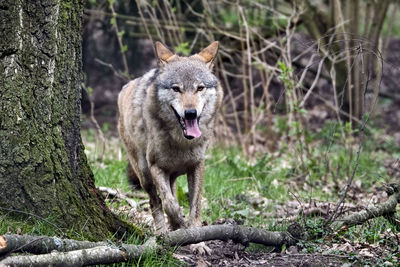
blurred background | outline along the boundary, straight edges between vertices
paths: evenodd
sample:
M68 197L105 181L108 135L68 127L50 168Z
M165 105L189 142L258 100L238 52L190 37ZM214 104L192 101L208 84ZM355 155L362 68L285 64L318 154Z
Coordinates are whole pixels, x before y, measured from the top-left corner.
M363 123L384 130L384 134L396 144L400 145L400 92L397 86L400 82L398 63L400 24L397 1L211 1L207 0L187 1L133 1L87 0L84 15L83 50L83 66L85 77L82 110L87 116L84 127L92 127L91 113L97 120L101 129L110 130L116 134L117 96L123 85L156 66L153 43L158 40L169 46L181 55L191 55L215 40L220 41L221 46L215 70L223 86L225 93L221 115L218 119L215 137L222 142L239 144L247 157L259 152L276 152L284 145L297 146L299 141L307 143L307 131L318 131L328 122L351 123L351 128L360 130Z
M364 265L371 264L370 259L381 265L386 261L398 265L399 247L397 229L400 221L377 218L359 227L350 228L341 235L325 238L327 225L345 213L361 210L371 204L385 202L389 194L384 189L387 184L400 182L400 34L399 1L385 0L356 0L352 1L330 0L265 1L245 0L229 1L198 0L124 1L102 0L87 0L84 12L83 51L83 68L85 74L82 107L82 132L88 157L96 179L96 185L117 188L125 192L132 191L126 180L126 156L117 133L117 96L123 85L156 66L153 42L161 41L182 56L198 52L216 39L221 44L214 70L224 89L223 105L217 119L215 130L215 145L207 151L204 185L203 221L208 224L234 220L240 224L265 227L270 230L283 230L287 222L298 220L313 234L312 242L299 245L299 251L310 253L339 250L343 253L368 253L368 261L359 261ZM130 221L141 223L151 221L149 209L143 208L134 214L127 205L115 205L112 210L127 214ZM177 194L180 205L188 209L186 179L178 178Z

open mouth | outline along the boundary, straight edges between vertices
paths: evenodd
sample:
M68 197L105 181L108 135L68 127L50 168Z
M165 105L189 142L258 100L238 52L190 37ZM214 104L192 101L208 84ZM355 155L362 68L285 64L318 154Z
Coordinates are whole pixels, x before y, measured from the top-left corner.
M176 117L181 128L182 128L183 134L186 139L193 139L201 136L201 132L199 128L199 123L200 117L195 118L197 119L189 120L185 119L179 115L177 111L174 109L172 105L171 106L172 110L173 110Z

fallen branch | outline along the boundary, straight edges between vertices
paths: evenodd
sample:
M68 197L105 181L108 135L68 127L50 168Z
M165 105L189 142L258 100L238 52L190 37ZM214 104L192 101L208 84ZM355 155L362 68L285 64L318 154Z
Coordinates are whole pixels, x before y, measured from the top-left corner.
M154 250L157 246L154 238L151 239L145 244L141 246L131 245L122 245L121 247L101 246L85 249L75 250L67 252L60 252L56 251L46 254L41 255L17 256L8 257L0 262L0 266L50 266L81 266L85 265L108 264L121 262L125 262L131 259L136 259L142 256L147 250Z
M169 246L182 245L186 245L211 240L221 240L223 241L232 240L237 243L241 243L245 245L249 243L255 243L262 244L266 246L273 246L292 245L296 243L297 234L295 234L284 232L273 232L255 228L238 225L210 225L212 226L199 227L184 229L180 229L169 233L165 241Z
M124 262L141 257L147 250L157 250L163 247L171 247L192 244L210 240L221 240L226 241L230 239L236 242L246 245L251 242L271 246L294 245L297 241L298 233L276 232L265 231L265 230L237 225L213 225L211 226L199 227L187 229L180 229L169 233L161 242L162 246L156 244L155 239L151 239L143 245L132 245L122 244L118 247L106 242L96 242L80 241L68 239L60 239L55 237L20 235L6 235L0 236L0 255L7 253L14 252L45 253L48 254L24 256L10 256L0 261L0 265L26 266L49 265L75 266Z
M289 222L289 223L297 221L302 218L307 217L328 217L331 210L335 203L325 202L316 202L306 203L299 205L299 201L287 201L284 207L279 206L282 211L278 213L267 213L266 216L273 219L276 222L280 223L285 222ZM342 203L343 212L358 211L362 209L362 206L349 203Z
M137 210L137 204L134 200L130 198L125 194L118 191L118 190L106 187L101 187L102 186L98 187L98 189L99 191L107 193L107 194L117 198L125 200L133 209Z
M151 238L143 245L134 245L122 244L117 246L107 242L97 242L81 241L44 236L15 235L7 234L0 237L0 255L4 256L0 261L0 266L8 265L15 266L75 266L117 263L137 259L149 250L155 252L163 248L192 244L210 240L220 240L225 241L229 240L246 245L250 243L255 243L278 247L284 245L295 245L298 239L307 238L306 234L299 224L293 224L288 227L288 232L272 232L245 226L224 224L185 229L181 229L171 232L157 243L155 238ZM370 219L383 216L389 219L394 219L397 204L400 200L400 185L394 184L385 187L389 197L384 203L372 205L360 211L344 217L340 220L333 222L332 227L337 230L363 223ZM13 256L7 256L14 252L24 252L43 255Z
M318 207L312 207L301 210L295 215L283 218L275 218L275 222L276 221L280 223L285 222L294 222L298 220L303 217L325 217L329 214L329 210Z
M127 192L123 192L124 195L130 198L147 199L148 201L148 194L144 192L141 190L133 190L135 191ZM103 188L109 188L107 187L100 187Z
M364 210L348 215L341 219L336 221L332 224L332 228L337 230L343 227L350 227L355 225L362 224L368 220L375 218L392 214L396 212L396 207L400 200L399 185L391 185L395 187L392 190L392 195L389 196L388 200L383 203L368 206Z
M48 253L54 250L64 252L75 250L91 248L101 246L105 246L109 244L106 242L99 242L81 241L70 239L62 239L57 237L41 236L23 235L8 234L0 236L0 256L13 252L28 252L34 254L43 254Z

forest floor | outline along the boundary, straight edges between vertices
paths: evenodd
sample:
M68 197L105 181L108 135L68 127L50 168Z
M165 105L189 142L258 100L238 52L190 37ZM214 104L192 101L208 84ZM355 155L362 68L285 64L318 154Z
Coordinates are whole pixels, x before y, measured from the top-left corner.
M231 241L226 242L220 241L209 241L205 244L213 250L212 254L204 256L193 255L189 249L185 247L180 248L174 253L174 257L184 261L191 266L241 266L245 267L250 266L273 266L277 267L298 266L341 266L345 263L349 262L348 256L342 255L314 253L299 253L294 245L291 252L287 251L281 253L271 252L265 252L247 251Z
M248 247L229 241L228 242L216 240L204 242L213 252L209 255L195 255L190 249L189 245L176 248L172 255L174 259L184 262L190 266L393 266L397 264L400 253L399 233L395 226L380 218L375 219L360 226L356 226L341 232L334 232L327 234L322 226L322 221L317 218L303 217L299 214L308 207L320 207L322 212L327 206L331 205L333 210L334 203L324 202L315 202L310 205L293 201L286 201L286 203L277 204L271 213L259 214L250 208L257 202L264 206L266 200L259 196L252 198L244 199L242 195L237 197L249 207L249 213L255 213L264 218L269 215L275 222L275 226L255 225L261 228L283 230L291 221L300 221L315 237L308 241L300 242L296 245L287 247L265 247L261 245L252 244ZM119 215L126 214L130 221L143 226L151 231L152 221L150 210L147 203L133 213L131 207L123 204L113 211ZM359 203L355 204L347 203L348 210L356 211L360 210L373 200L374 204L387 200L387 194L377 189L367 194L359 193L357 197L352 196L351 203ZM211 224L240 224L244 223L248 226L252 226L253 219L243 216L238 217L233 215L235 219L219 218ZM109 198L109 203L113 206L117 200ZM230 214L240 213L244 210L236 210ZM204 225L208 224L205 217ZM329 210L327 214L333 211Z

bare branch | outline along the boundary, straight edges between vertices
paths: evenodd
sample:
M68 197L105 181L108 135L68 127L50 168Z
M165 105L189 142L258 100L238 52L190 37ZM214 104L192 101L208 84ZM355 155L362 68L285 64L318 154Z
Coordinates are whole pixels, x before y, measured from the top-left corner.
M137 210L137 204L133 199L129 198L126 194L119 192L119 190L106 187L101 187L101 186L97 188L99 191L104 192L108 195L110 195L117 198L122 199L128 202L129 205L135 210Z
M161 247L155 242L155 238L151 238L143 245L131 245L123 244L116 246L106 242L97 242L79 241L67 239L61 239L54 237L43 237L12 235L4 235L0 237L0 254L4 254L11 251L17 252L17 249L26 243L30 243L30 245L24 247L23 251L33 253L48 253L42 255L22 256L10 256L0 261L0 265L24 266L39 265L51 265L76 266L124 262L141 257L147 251L160 249ZM268 246L273 246L292 245L296 243L299 236L299 227L291 227L291 234L284 232L271 232L260 229L236 225L213 225L211 226L199 227L187 229L181 229L171 232L162 240L162 244L167 247L179 246L197 243L204 241L217 239L225 241L230 240L247 245L249 242L261 244ZM36 243L31 241L40 238ZM50 253L49 252L54 250L58 251Z
M124 72L128 75L129 74L129 70L123 44L122 41L122 36L120 33L117 20L117 15L114 9L113 2L111 1L109 1L109 7L112 13L112 15L114 19L114 25L113 25L120 49L122 59L124 68Z
M400 195L398 186L397 184L395 189L397 192L390 196L386 202L377 204L366 207L364 210L348 215L332 224L332 228L339 229L345 226L348 227L355 225L362 224L368 220L387 215L392 214L396 211L396 207L400 200Z

